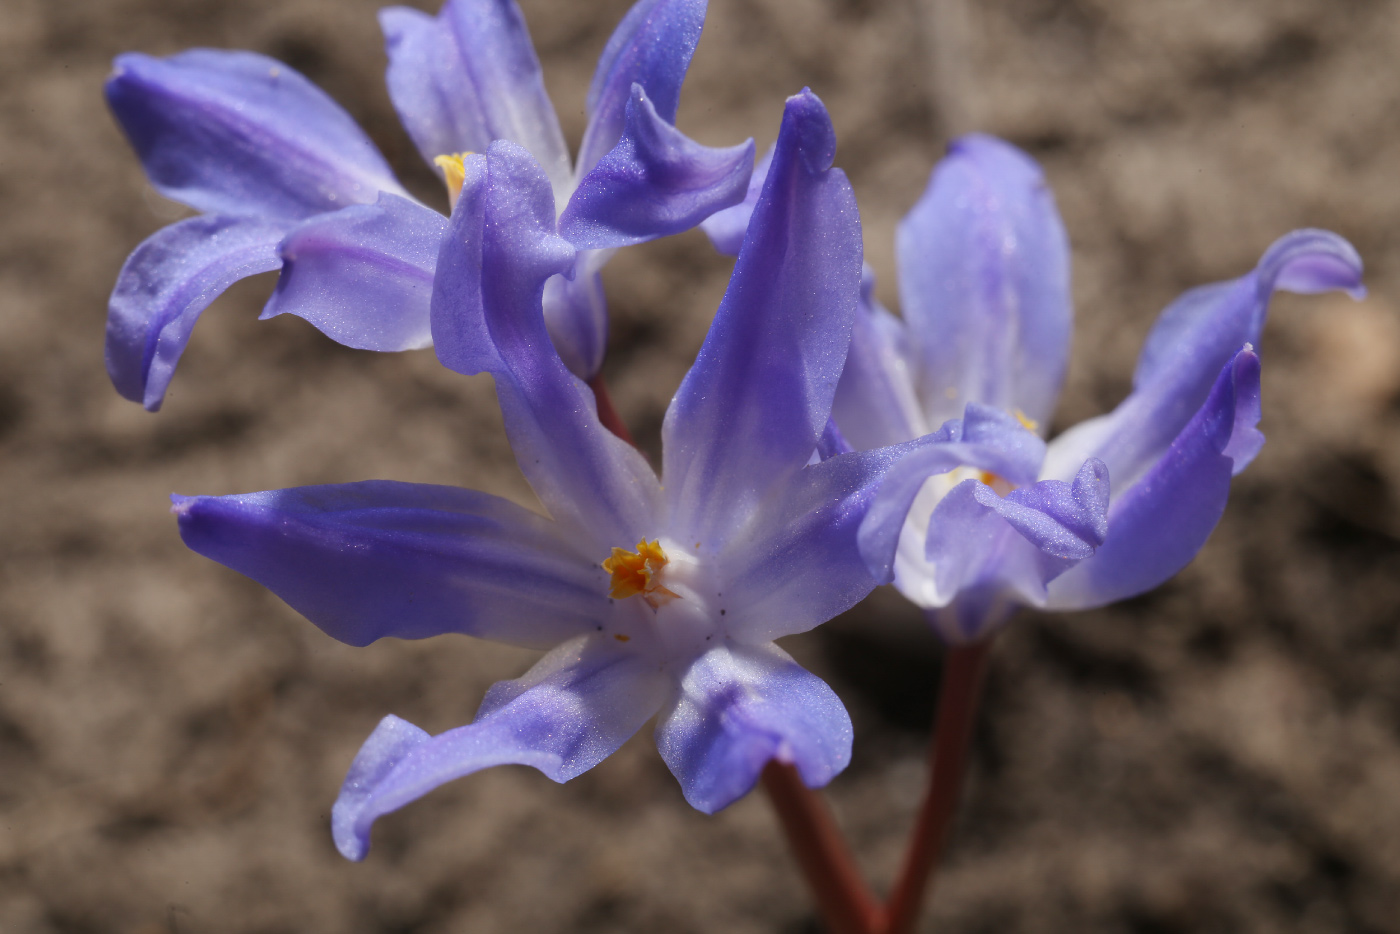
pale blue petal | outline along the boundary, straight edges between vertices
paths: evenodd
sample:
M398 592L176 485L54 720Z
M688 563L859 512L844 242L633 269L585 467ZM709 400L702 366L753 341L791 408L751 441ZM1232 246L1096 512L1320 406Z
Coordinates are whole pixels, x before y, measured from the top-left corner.
M447 228L447 219L429 208L391 194L382 194L375 205L358 205L314 217L293 229L280 244L283 269L276 289L262 315L264 319L288 312L302 317L342 345L377 351L397 351L429 347L432 343L429 315L433 278L439 249Z
M693 142L660 117L640 86L635 84L627 107L625 131L617 146L601 159L580 183L559 221L560 234L581 249L600 249L627 246L690 229L709 216L744 199L753 161L753 141L720 150Z
M294 220L357 203L373 203L381 190L407 196L372 142L341 107L289 66L253 52L194 49L162 60L133 52L118 57L106 85L107 100L156 188L164 195L205 212Z
M812 629L855 605L876 585L858 546L857 531L886 472L921 441L873 451L838 454L803 469L753 517L747 531L719 555L719 578L725 581L724 599L726 628L733 638L749 645Z
M143 403L152 412L160 407L178 361L198 317L209 304L234 282L255 274L276 270L282 264L277 248L287 226L258 220L209 215L187 219L157 231L134 251L124 264L109 303L105 350L107 370L116 390L127 399Z
M586 99L589 122L582 141L577 166L578 177L586 175L603 156L615 146L623 131L627 103L633 83L643 87L663 121L674 123L683 81L703 27L707 0L638 0L614 31L601 56Z
M737 256L740 252L749 223L766 179L776 147L772 145L754 167L744 198L740 203L713 214L700 224L716 251L726 255Z
M556 782L565 782L595 766L613 752L659 709L674 683L648 659L600 638L568 642L544 657L522 678L493 685L472 724L433 736L395 717L386 717L357 754L332 811L332 831L338 849L347 858L358 861L367 855L371 826L376 819L406 805L447 782L493 766L511 764L532 766Z
M569 371L586 382L599 372L606 352L609 320L606 299L599 271L613 251L588 251L578 253L574 278L556 274L546 282L543 298L543 312L547 331L553 344Z
M808 90L788 100L772 169L723 301L695 363L674 398L663 423L664 475L673 528L688 530L688 537L719 544L748 519L760 502L806 464L827 421L836 385L845 358L858 299L862 250L859 220L851 188L843 173L830 167L836 141L825 107Z
M1228 497L1230 478L1256 454L1263 440L1255 426L1259 417L1259 360L1248 348L1225 365L1205 403L1151 469L1128 488L1115 493L1109 515L1106 541L1096 554L1050 584L1050 606L1062 609L1080 609L1101 605L1151 590L1175 574L1195 556L1221 517Z
M923 368L920 381L926 416L932 425L957 415L968 401L1024 413L1030 420L1048 426L1065 373L1072 325L1068 241L1052 195L1038 166L1025 153L991 136L971 135L954 141L946 158L935 168L925 194L899 226L896 239L903 315Z
M600 424L592 391L565 367L546 330L541 303L546 279L570 269L575 250L554 234L553 198L546 177L527 152L515 144L497 140L484 156L472 156L465 161L466 177L438 262L432 305L432 326L437 354L446 366L463 373L489 372L494 376L507 432L519 465L550 514L601 549L600 561L612 546L632 547L642 534L654 534L660 494L656 476L639 453Z
M551 522L505 500L479 492L448 487L380 481L307 487L223 497L175 497L175 508L183 540L193 550L262 583L332 637L352 645L365 645L382 637L423 638L453 631L529 647L545 647L592 630L609 618L608 577L591 554Z
M867 265L863 276L861 301L856 315L849 352L833 401L833 418L854 447L865 450L903 442L929 433L915 389L914 376L916 369L912 362L906 329L902 321L885 310L874 297L874 275Z
M687 802L704 813L714 813L748 793L769 760L794 765L808 787L822 787L845 768L850 758L853 731L849 716L834 692L775 645L743 646L729 644L714 648L693 662L682 681L679 698L657 719L656 738L661 755L680 783Z
M435 156L484 151L494 139L506 139L525 147L543 167L556 191L567 191L571 175L568 153L555 113L544 87L542 74L523 16L514 0L449 0L436 18L402 6L380 10L380 23L386 37L389 66L386 77L392 101L424 159L431 163Z

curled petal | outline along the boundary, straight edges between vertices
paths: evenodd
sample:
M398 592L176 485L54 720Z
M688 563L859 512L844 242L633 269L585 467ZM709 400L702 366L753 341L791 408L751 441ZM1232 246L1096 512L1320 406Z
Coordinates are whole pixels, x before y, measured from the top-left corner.
M744 199L753 160L753 141L720 150L693 142L660 117L640 86L634 83L627 106L625 130L617 146L601 159L581 182L559 220L560 233L581 249L600 249L631 245L690 229L709 216Z
M1278 289L1312 292L1338 289L1361 295L1361 260L1349 243L1334 233L1299 229L1278 240L1266 252L1255 270L1240 278L1189 290L1163 312L1143 348L1134 377L1134 392L1111 413L1082 423L1055 440L1047 457L1045 476L1066 478L1086 457L1096 456L1108 463L1116 496L1137 481L1160 458L1207 399L1218 375L1244 344L1258 345L1271 294Z
M600 424L592 391L565 367L546 330L541 303L546 279L570 270L575 250L554 234L553 198L546 177L526 151L513 143L496 141L485 156L466 159L466 179L438 259L431 313L436 352L446 366L466 374L488 371L494 376L507 433L521 468L550 514L607 554L611 546L630 545L643 535L653 534L659 494L656 476L639 453Z
M347 859L363 860L368 850L371 825L379 817L400 808L449 781L499 764L531 765L556 782L564 782L592 768L617 749L659 709L673 682L643 656L624 652L598 638L569 641L544 657L523 678L496 684L489 690L473 723L434 737L396 717L386 717L356 755L332 812L332 831L338 849Z
M896 552L907 517L927 480L961 467L972 467L998 475L1017 486L1032 482L1044 456L1044 442L1005 412L969 403L963 420L950 420L935 434L926 437L889 469L859 529L859 548L878 584L893 581Z
M1072 483L1052 480L1042 481L1012 491L1003 498L984 484L976 484L975 495L979 503L992 509L1041 551L1053 557L1079 561L1088 557L1106 540L1109 497L1109 479L1106 466L1095 458L1084 464Z
M675 704L658 718L656 742L664 760L680 783L687 802L702 812L712 813L734 802L752 788L765 765L772 760L794 765L808 787L822 787L849 764L852 736L851 722L837 695L822 681L804 669L774 644L745 646L730 644L714 648L693 662L684 677Z
M295 220L353 204L373 202L381 190L408 197L371 141L340 106L289 66L253 52L194 49L162 60L133 52L118 57L106 85L107 100L156 188L164 195L205 212Z
M1062 609L1079 609L1102 605L1150 590L1174 575L1196 555L1219 520L1227 500L1231 476L1248 464L1264 441L1256 426L1259 416L1259 360L1249 348L1239 351L1221 372L1207 400L1152 468L1128 488L1116 493L1108 517L1108 532L1103 547L1093 556L1050 584L1049 606Z
M737 256L741 249L754 209L767 177L776 146L769 148L763 157L754 165L743 201L714 214L700 224L716 251L726 255Z
M382 637L422 638L452 631L529 647L544 647L593 629L610 614L605 571L552 523L499 497L457 488L381 481L317 486L222 497L176 497L174 501L182 538L191 549L262 583L332 637L352 645L366 645Z
M439 248L447 227L447 218L426 207L391 194L382 194L375 205L357 205L314 217L293 229L280 245L283 273L262 315L264 319L288 312L304 318L337 342L351 347L380 351L398 351L432 346L429 314L433 277Z
M764 498L806 464L829 417L834 390L845 358L858 298L862 248L858 216L851 188L843 173L830 167L836 141L826 109L809 90L788 99L772 168L727 291L695 363L674 398L663 424L666 491L671 507L673 528L689 530L698 540L719 543L748 518Z
M1031 420L1047 426L1065 375L1072 321L1068 241L1049 187L1036 163L1017 148L990 136L972 135L954 141L946 158L935 168L925 194L898 227L897 239L902 309L922 367L921 386L926 416L933 425L956 415L969 400L1023 413Z
M937 505L929 518L921 555L912 547L918 539L918 526L907 524L895 571L895 586L911 600L926 609L929 622L947 643L965 643L983 638L1019 605L1045 605L1048 583L1095 552L1105 539L1108 480L1102 462L1088 461L1071 484L1047 480L1013 491L1004 498L986 485L971 479L958 484Z
M863 276L861 300L856 314L849 353L839 381L833 404L833 418L856 449L872 449L906 441L929 433L915 389L914 372L905 324L880 306L874 295L874 275L867 265Z
M541 69L520 10L514 0L449 0L436 18L403 6L380 10L380 24L385 35L389 64L386 78L392 102L424 159L431 164L436 156L467 152L484 152L493 140L505 139L523 146L538 160L558 193L566 191L571 177L568 152L552 105L545 91Z
M105 350L108 373L117 391L127 399L143 403L151 412L159 409L177 363L201 312L234 282L255 274L276 270L282 263L276 247L286 231L286 225L208 214L184 220L159 230L139 246L124 263L109 303Z
M601 56L585 101L589 119L580 150L577 168L579 178L587 174L602 157L616 145L623 131L627 104L633 84L642 86L662 120L673 125L678 107L680 90L704 24L707 0L638 0L612 34Z

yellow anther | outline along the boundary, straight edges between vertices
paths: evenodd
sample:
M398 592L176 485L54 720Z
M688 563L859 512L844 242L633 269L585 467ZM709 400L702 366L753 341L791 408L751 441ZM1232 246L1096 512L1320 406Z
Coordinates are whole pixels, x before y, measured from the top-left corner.
M602 563L602 568L611 575L610 598L623 599L640 594L654 607L669 599L675 599L677 595L658 583L657 576L670 561L658 541L649 542L644 539L638 543L636 553L614 546L611 556Z
M1023 411L1018 408L1013 414L1020 424L1028 430L1034 432L1038 430L1038 422L1028 417Z
M464 158L474 153L468 152L440 155L434 158L433 162L442 171L449 196L450 204L454 209L459 198L465 179Z

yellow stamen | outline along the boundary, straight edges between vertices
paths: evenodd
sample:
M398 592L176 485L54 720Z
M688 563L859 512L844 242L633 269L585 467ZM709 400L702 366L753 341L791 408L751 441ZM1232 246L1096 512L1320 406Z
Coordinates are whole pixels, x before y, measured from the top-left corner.
M1013 414L1022 426L1028 430L1034 432L1038 430L1038 422L1028 417L1023 411L1018 408Z
M602 568L611 575L609 596L615 599L623 599L640 594L655 608L667 600L677 598L676 594L659 584L656 577L670 561L658 541L648 542L644 539L638 542L636 553L614 546L610 557L602 563Z
M450 204L454 209L459 198L465 179L464 158L474 153L468 151L454 154L440 155L434 158L433 162L442 171L449 196Z

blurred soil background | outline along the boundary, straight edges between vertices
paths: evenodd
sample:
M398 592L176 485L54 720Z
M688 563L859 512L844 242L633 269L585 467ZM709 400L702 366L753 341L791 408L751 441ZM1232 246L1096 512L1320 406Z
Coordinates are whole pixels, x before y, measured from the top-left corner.
M1236 485L1226 517L1196 563L1154 594L1077 617L1023 614L997 645L963 814L924 930L944 932L1400 932L1400 52L1400 3L1377 0L1232 1L988 0L965 9L937 0L715 0L681 105L679 126L708 144L773 140L783 97L809 84L830 106L886 304L897 308L892 234L952 133L985 129L1025 147L1045 165L1073 242L1078 331L1057 429L1110 408L1128 392L1136 352L1156 313L1184 288L1245 273L1274 238L1296 226L1328 226L1353 239L1367 261L1370 299L1279 297L1263 346L1267 447ZM294 317L255 321L272 279L239 284L200 321L163 412L152 416L112 392L101 364L106 297L125 254L183 211L152 193L99 93L113 54L207 46L257 49L303 70L360 120L412 188L435 204L446 200L398 126L382 83L384 59L372 0L3 0L0 23L0 930L10 934L436 934L440 932L812 932L820 929L764 798L756 794L711 819L689 809L644 732L599 768L563 787L518 767L462 779L379 823L368 861L351 865L333 851L327 817L348 762L380 717L391 711L436 732L467 722L488 684L523 672L531 653L455 637L352 649L333 642L257 585L183 549L165 505L170 491L220 493L376 478L465 485L532 502L505 443L488 379L452 376L427 352L383 356L340 348ZM941 650L906 604L884 593L788 648L834 684L856 719L855 762L829 791L867 871L882 888L893 877L920 788ZM621 253L604 273L615 321L607 372L622 413L655 453L661 416L721 297L730 265L694 233ZM566 133L576 147L593 63L628 1L522 0Z

